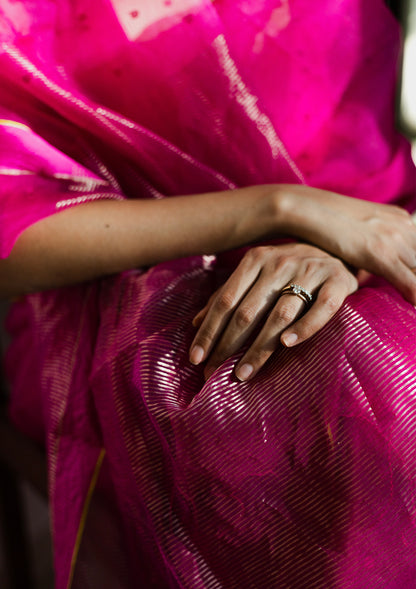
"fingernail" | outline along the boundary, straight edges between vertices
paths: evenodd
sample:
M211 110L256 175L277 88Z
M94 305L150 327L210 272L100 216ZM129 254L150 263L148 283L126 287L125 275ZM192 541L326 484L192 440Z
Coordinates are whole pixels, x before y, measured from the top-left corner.
M236 375L239 380L244 381L248 379L253 372L254 369L252 365L246 363L239 367L236 371Z
M283 344L287 347L291 347L292 346L297 342L298 338L298 336L294 333L290 333L292 334L286 334L282 336L281 340Z
M190 362L195 365L197 365L203 360L204 354L204 350L201 346L197 345L196 345L191 349L190 356Z

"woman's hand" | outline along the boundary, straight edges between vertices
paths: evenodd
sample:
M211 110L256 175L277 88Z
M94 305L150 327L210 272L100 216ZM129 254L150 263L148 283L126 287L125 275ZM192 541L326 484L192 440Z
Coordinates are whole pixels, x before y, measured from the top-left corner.
M416 306L416 227L410 215L404 210L396 206L379 204L348 197L326 191L303 186L281 185L278 189L280 210L286 220L286 229L288 233L310 242L340 258L355 267L384 277L399 290L408 301Z
M313 246L306 244L293 243L276 246L261 246L250 249L227 281L210 299L207 304L194 319L194 325L199 328L191 347L190 357L191 363L198 364L208 359L205 371L206 378L228 357L240 349L258 328L259 333L236 367L236 376L241 380L246 380L254 376L278 347L280 342L287 346L292 346L309 338L325 325L338 310L347 296L356 290L358 285L355 277L340 260ZM302 298L289 294L282 294L282 289L291 284L299 285L314 295L314 302L308 310Z

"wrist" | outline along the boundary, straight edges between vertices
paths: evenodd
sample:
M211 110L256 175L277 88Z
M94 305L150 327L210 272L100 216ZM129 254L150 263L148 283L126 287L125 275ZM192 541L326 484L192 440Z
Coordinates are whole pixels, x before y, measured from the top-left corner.
M302 225L300 199L296 191L292 189L291 185L281 184L275 186L270 196L271 204L271 217L273 220L275 233L281 234L297 236L297 230Z

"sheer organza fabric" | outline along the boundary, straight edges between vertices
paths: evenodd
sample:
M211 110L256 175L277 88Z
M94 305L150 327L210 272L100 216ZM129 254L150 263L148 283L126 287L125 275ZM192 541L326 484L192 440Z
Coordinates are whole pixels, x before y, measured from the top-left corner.
M8 324L14 339L6 361L14 389L10 413L21 428L47 444L57 587L130 588L368 588L405 589L416 585L415 469L416 459L416 318L415 309L379 279L349 298L330 324L310 341L292 350L278 350L253 383L237 383L232 372L239 355L231 357L205 383L201 368L188 364L188 348L194 335L191 319L234 266L239 252L224 256L183 259L84 285L26 297L14 304ZM72 1L11 3L1 0L0 113L0 253L7 257L18 235L31 223L94 199L157 198L264 183L304 183L379 202L396 203L414 210L416 180L408 145L394 130L393 101L399 38L396 24L381 0L273 0Z

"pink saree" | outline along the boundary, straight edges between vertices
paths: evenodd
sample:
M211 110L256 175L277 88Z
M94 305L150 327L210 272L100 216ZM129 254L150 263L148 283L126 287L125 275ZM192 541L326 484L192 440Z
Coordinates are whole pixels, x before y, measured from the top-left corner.
M278 350L253 382L238 383L232 373L240 354L229 359L204 383L202 369L188 363L188 349L194 333L190 320L234 266L234 253L222 256L184 259L75 287L29 296L15 303L7 323L13 339L6 361L13 388L11 414L16 423L48 448L56 588L145 589L257 589L348 588L407 589L416 585L416 312L393 288L379 280L349 297L336 317L310 341L292 350ZM62 209L96 199L157 198L264 183L301 182L361 198L416 208L416 177L407 143L393 129L393 102L399 39L397 25L381 0L104 0L50 0L13 2L0 0L0 254L7 257L18 235L31 224Z

